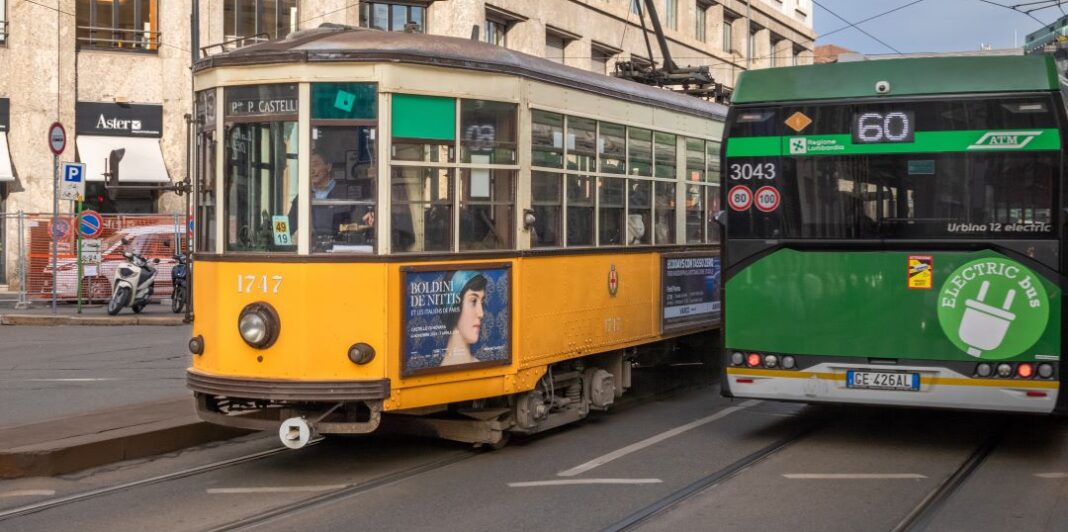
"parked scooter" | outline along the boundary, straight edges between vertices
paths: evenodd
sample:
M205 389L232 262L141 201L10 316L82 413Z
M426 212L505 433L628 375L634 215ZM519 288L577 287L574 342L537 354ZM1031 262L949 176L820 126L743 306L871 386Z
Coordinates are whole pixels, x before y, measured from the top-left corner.
M171 307L173 312L177 314L184 312L189 303L189 280L190 256L186 253L178 253L174 257L177 262L171 271L173 285L172 302Z
M135 313L140 313L148 303L154 291L154 283L157 271L154 265L161 261L157 258L150 261L135 253L127 251L122 254L128 261L119 264L112 282L112 297L108 304L107 311L109 315L116 315L128 304ZM123 238L123 244L128 245L129 241Z

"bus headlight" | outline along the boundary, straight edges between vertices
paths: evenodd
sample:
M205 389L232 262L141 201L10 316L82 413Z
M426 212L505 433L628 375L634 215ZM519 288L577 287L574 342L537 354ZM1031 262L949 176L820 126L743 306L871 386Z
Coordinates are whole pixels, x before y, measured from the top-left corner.
M278 337L280 329L280 322L277 313L270 304L262 302L256 302L245 307L240 314L238 324L239 333L244 341L254 348L265 349L274 344Z

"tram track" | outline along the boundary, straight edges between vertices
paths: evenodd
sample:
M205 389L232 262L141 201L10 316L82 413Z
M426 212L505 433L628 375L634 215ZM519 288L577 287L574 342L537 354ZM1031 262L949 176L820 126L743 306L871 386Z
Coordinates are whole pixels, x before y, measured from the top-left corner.
M987 436L959 466L956 470L931 491L893 528L891 532L917 532L925 530L940 510L949 500L956 491L960 489L996 448L1005 434L1006 429L1003 425Z
M680 503L720 484L738 476L746 470L763 462L813 433L824 425L825 421L817 421L738 460L663 497L617 522L602 529L603 532L619 532L633 530L657 516L671 509Z
M215 462L153 477L95 489L55 498L0 511L0 522L37 513L59 507L138 488L186 478L224 469L231 467L264 459L292 451L284 446L235 458ZM319 444L324 439L321 438L308 442L309 446Z

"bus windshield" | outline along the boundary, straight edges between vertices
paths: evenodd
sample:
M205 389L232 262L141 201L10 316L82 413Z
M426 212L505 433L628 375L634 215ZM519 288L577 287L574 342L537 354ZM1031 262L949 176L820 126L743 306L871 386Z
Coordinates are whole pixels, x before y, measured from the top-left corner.
M1030 97L955 99L915 102L891 102L778 106L741 108L733 114L727 152L728 232L732 238L827 239L1056 239L1056 200L1059 189L1061 143L1053 99L1044 95Z

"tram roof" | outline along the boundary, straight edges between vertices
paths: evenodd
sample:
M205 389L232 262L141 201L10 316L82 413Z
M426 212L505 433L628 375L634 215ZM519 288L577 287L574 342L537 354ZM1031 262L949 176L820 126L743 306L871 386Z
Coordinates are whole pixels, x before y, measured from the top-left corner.
M892 89L886 97L973 93L1041 91L1057 90L1059 86L1055 62L1051 56L991 56L987 57L951 57L874 60L755 70L742 73L732 99L733 104L876 97L875 84L880 81L888 81Z
M684 113L723 120L726 115L726 106L677 93L583 70L505 48L475 40L415 33L390 32L325 23L318 28L297 32L282 40L265 42L206 57L195 64L194 73L220 67L271 64L321 62L397 62L511 74L535 80L669 109Z

